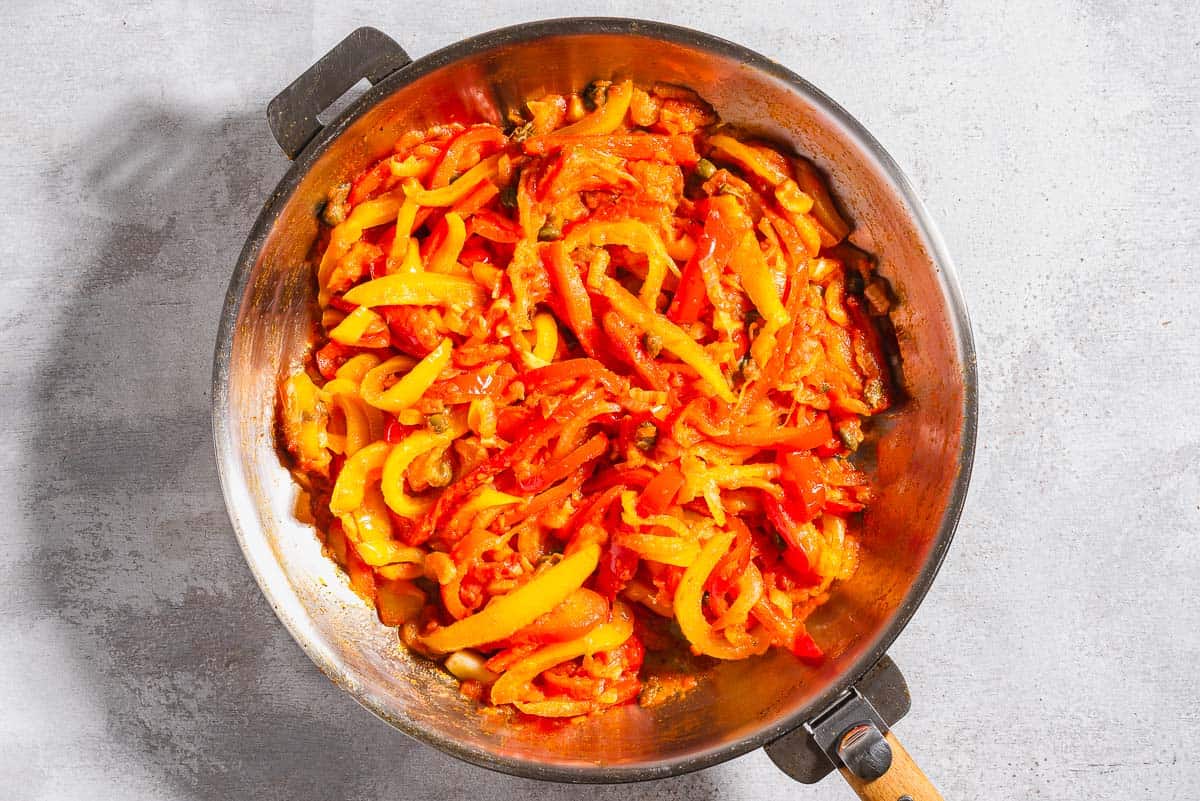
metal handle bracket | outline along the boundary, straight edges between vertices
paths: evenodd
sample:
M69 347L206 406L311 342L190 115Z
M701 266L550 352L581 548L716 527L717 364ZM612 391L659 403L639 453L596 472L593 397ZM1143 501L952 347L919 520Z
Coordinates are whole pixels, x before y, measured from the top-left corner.
M360 27L347 36L267 104L267 113L270 129L280 147L290 159L294 159L323 128L317 116L364 77L373 85L411 62L411 58L394 40L374 27Z
M891 659L885 655L861 680L803 726L767 745L765 750L774 763L792 778L806 784L815 784L843 763L860 778L869 780L883 774L891 764L891 749L883 735L910 710L911 701L904 677Z

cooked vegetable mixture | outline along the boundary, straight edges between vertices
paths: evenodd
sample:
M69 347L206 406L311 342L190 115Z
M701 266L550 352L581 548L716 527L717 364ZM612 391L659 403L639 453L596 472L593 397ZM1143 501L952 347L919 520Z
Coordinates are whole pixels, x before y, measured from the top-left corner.
M279 427L327 550L410 649L443 662L469 696L537 717L573 717L654 695L642 692L645 649L733 660L781 647L810 662L822 657L803 621L857 565L857 538L848 522L871 498L865 477L847 458L863 439L863 420L887 407L891 390L871 316L886 312L887 297L862 254L844 242L850 228L812 165L722 127L711 107L685 88L597 82L581 93L532 99L509 126L448 124L405 133L388 156L330 194L316 251L320 325L311 359L279 385Z

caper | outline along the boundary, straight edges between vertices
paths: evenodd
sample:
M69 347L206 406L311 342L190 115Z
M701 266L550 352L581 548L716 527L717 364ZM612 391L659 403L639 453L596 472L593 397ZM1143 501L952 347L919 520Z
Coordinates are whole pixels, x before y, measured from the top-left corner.
M508 209L514 209L518 207L517 190L518 179L514 175L514 179L499 192L499 199L502 206Z

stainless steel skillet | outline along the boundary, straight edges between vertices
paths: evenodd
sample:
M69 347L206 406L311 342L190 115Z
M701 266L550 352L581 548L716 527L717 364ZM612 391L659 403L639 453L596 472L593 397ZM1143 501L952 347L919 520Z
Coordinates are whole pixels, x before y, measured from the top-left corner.
M413 62L390 38L371 28L357 29L275 99L267 112L275 138L294 163L263 208L234 270L217 341L213 393L216 452L230 515L252 571L283 623L320 668L370 710L410 735L474 764L533 778L575 782L621 782L658 778L707 767L763 746L779 766L800 781L815 781L838 765L865 798L938 797L886 730L909 706L902 677L884 654L920 604L951 542L967 489L977 428L975 358L967 315L945 249L905 176L874 138L831 99L784 67L733 43L687 29L636 20L580 18L537 22L475 36ZM311 333L311 273L305 259L317 230L316 214L329 188L384 154L401 131L449 119L493 119L531 95L579 89L597 77L680 83L697 89L727 121L795 148L821 166L856 225L851 241L875 255L901 301L892 312L909 400L876 427L876 456L868 468L880 496L867 516L861 568L810 621L810 629L830 656L820 667L805 667L784 653L717 666L693 692L657 708L623 707L548 736L536 729L487 723L442 672L405 652L326 560L312 531L294 520L295 488L276 455L272 404L278 377L302 358ZM323 126L317 115L364 77L374 85L334 121Z

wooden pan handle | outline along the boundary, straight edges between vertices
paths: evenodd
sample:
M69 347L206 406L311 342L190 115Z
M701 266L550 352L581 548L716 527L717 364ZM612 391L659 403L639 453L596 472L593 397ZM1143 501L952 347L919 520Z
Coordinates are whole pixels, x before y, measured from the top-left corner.
M883 775L871 781L866 781L856 776L843 766L839 770L847 782L864 801L943 801L943 797L921 770L900 743L893 732L889 732L885 737L892 750L892 764Z

